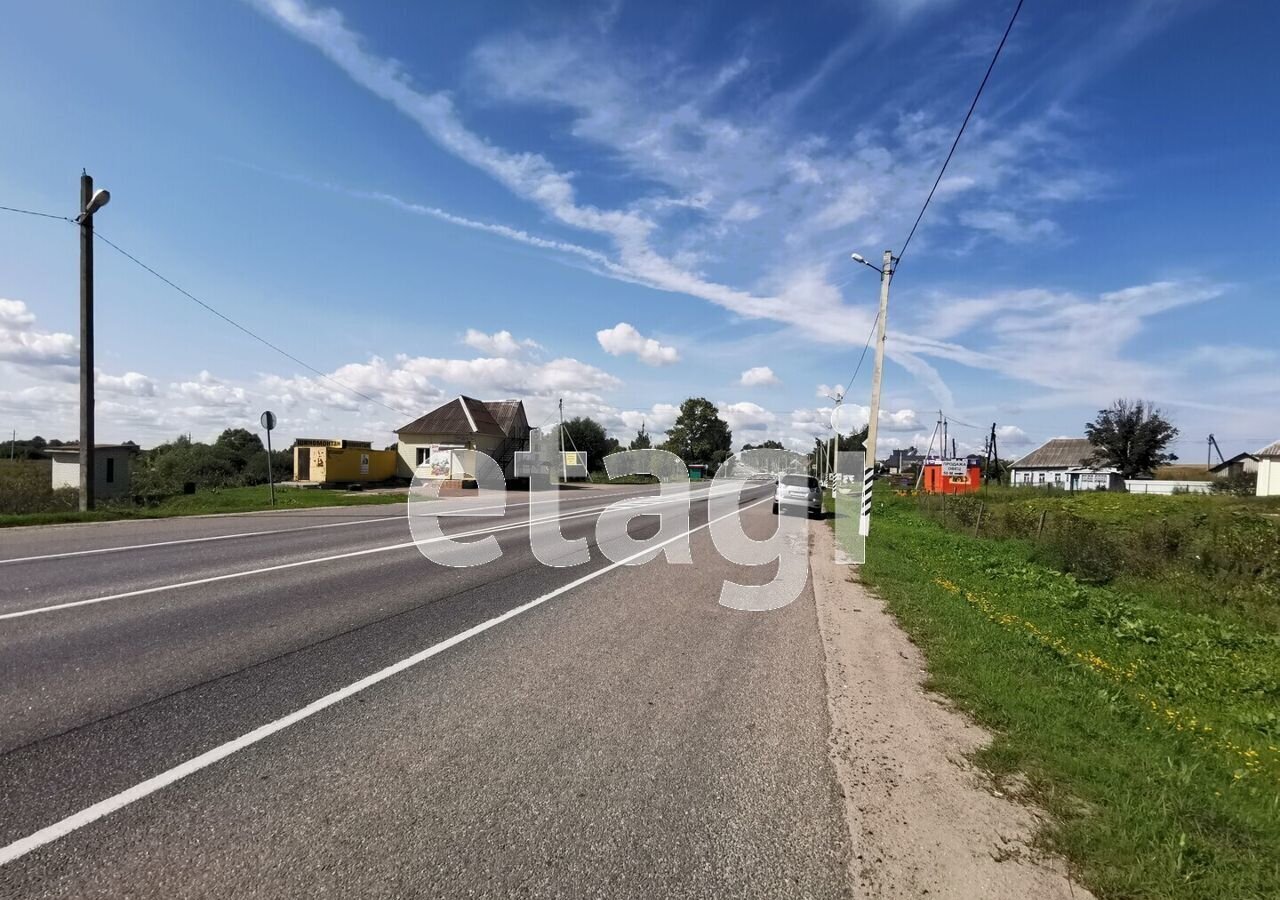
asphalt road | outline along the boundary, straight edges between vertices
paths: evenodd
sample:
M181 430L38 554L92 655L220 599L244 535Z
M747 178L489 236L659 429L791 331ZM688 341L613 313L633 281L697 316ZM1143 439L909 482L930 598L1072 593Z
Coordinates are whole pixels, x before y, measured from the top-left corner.
M519 494L505 516L450 520L448 533L491 529L504 553L486 566L454 569L428 562L413 546L402 506L0 531L0 896L847 897L845 827L829 757L823 662L810 586L795 603L774 612L739 612L717 604L722 582L767 583L777 567L731 565L712 547L703 498L690 505L692 565L670 564L664 556L615 566L594 546L595 518L605 503L650 504L650 488L610 488L568 493L560 510L563 535L592 541L590 563L550 568L534 559L524 521L549 514ZM742 500L743 527L758 539L775 524L759 489ZM631 531L640 540L656 532L656 518L645 517Z

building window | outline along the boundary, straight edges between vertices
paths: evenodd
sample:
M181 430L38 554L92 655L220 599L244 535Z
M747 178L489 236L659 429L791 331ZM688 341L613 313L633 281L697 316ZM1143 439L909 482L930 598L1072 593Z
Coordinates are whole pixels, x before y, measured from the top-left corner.
M430 447L416 448L416 465L421 465L430 459Z
M105 477L106 483L110 484L114 482L114 469L115 459L109 456L106 460L106 473Z
M1040 471L1038 480L1042 485L1045 481L1045 473Z

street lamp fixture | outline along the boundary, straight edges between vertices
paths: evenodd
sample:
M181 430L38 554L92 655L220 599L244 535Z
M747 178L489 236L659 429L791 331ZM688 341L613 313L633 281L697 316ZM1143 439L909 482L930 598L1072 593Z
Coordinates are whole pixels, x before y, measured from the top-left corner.
M94 213L109 203L110 199L110 192L105 189L100 189L94 192L83 212L75 218L75 223L83 225L88 217L92 216Z
M884 276L884 270L870 263L859 253L854 252L851 255L851 259L872 269ZM896 262L896 256L892 259Z

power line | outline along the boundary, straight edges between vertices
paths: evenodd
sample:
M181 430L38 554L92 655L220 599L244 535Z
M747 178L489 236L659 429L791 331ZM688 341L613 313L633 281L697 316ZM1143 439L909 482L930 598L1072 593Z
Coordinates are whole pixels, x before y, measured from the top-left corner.
M1019 0L1007 26L948 153L936 179L898 255L898 261L894 268L895 273L900 263L943 177L974 111L1020 11L1025 0Z
M45 218L62 220L70 223L75 224L74 219L64 216L55 214L51 214L30 210L5 206L0 206L0 210Z
M257 341L328 382L358 397L403 416L404 412L345 384L302 360L226 315L189 292L104 236L101 232L95 229L95 236L113 249L181 294L211 313Z
M245 334L326 381L349 393L402 416L405 410L398 409L345 384L302 360L241 324L189 292L104 236L101 232L95 229L95 237L176 291ZM65 216L0 205L0 210L40 217L61 220L76 225L75 219Z
M870 330L854 372L849 380L842 397L847 396L850 389L859 372L864 361L877 326L879 319L879 309L873 319Z

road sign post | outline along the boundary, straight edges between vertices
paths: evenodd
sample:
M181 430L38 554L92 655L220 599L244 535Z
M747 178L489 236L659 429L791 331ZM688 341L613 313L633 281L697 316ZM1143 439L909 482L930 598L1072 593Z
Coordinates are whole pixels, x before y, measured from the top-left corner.
M273 474L271 432L278 423L275 414L270 411L264 411L260 418L260 423L267 433L267 461L270 501L272 508L275 504L274 483Z

